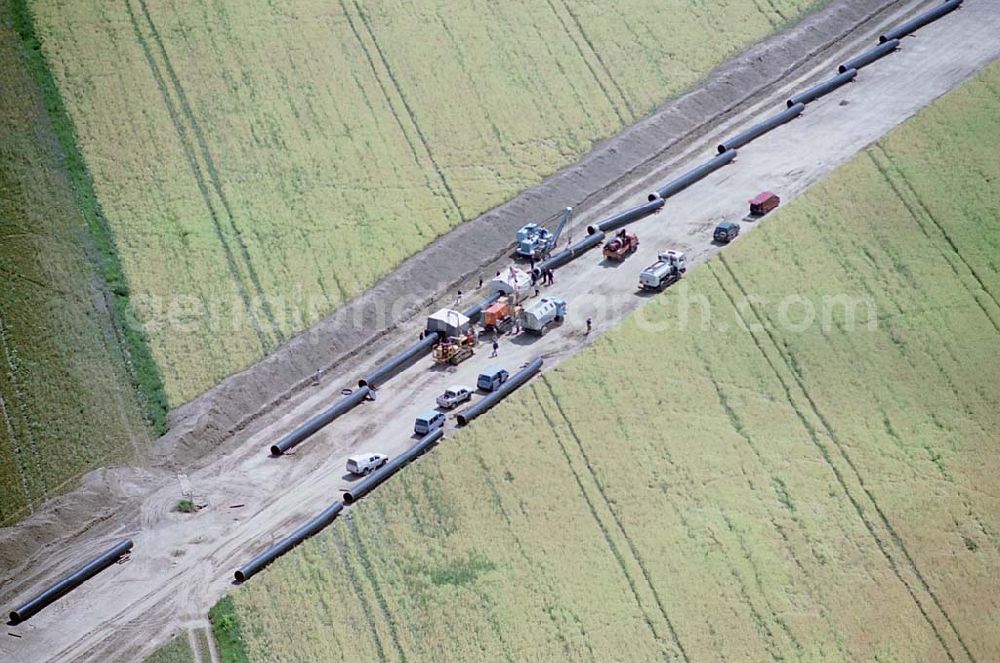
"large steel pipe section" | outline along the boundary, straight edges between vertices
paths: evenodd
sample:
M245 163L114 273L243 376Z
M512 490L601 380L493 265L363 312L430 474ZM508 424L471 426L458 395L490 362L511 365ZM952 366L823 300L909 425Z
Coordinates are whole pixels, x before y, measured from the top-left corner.
M533 273L536 277L540 277L545 270L558 268L568 263L586 251L598 245L603 241L605 234L601 231L591 232L591 228L588 228L589 235L584 239L552 256L536 266Z
M664 206L665 201L659 197L644 204L629 209L602 221L595 226L594 225L588 226L587 230L588 234L593 235L597 230L608 232L618 229L626 225L656 212Z
M340 399L327 409L310 419L306 423L287 434L270 447L271 454L275 456L281 455L314 434L340 416L354 408L369 396L371 390L365 386Z
M333 522L345 505L339 501L334 503L299 529L269 548L242 567L235 571L234 576L236 581L241 583L248 579L273 561L293 548L306 539L316 534Z
M441 427L424 436L408 449L356 485L344 492L343 499L345 504L350 505L362 498L381 484L407 464L423 453L443 436L444 431Z
M717 150L720 155L733 151L744 146L759 137L779 126L783 125L801 114L805 108L805 103L797 103L773 116L753 126L741 133L718 145Z
M728 150L702 165L695 168L668 183L648 196L649 202L660 198L665 200L707 176L716 170L729 163L736 157L736 150Z
M360 387L366 387L375 388L379 386L386 380L417 359L431 351L439 336L439 332L430 332L422 339L360 379L358 383Z
M35 596L9 613L10 621L15 625L28 619L55 601L119 560L124 555L132 549L134 543L129 539L125 539Z
M885 43L902 38L922 27L940 18L956 9L962 4L962 0L948 0L942 4L892 29L879 37L879 43Z
M860 69L870 64L887 55L897 49L899 45L899 39L893 39L883 43L871 49L840 65L838 69L839 73L845 73L852 69Z
M857 76L857 69L850 68L832 78L822 82L802 92L795 95L786 101L786 105L790 109L799 104L806 104L830 93L851 81Z
M497 389L481 400L457 415L459 425L465 425L491 408L512 392L518 388L540 370L543 362L542 357L537 357Z

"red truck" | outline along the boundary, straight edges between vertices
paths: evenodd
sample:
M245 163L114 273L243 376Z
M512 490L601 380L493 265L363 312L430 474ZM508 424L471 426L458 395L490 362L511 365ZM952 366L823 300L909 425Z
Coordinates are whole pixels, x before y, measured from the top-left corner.
M754 198L749 201L750 207L750 214L753 216L763 216L780 205L780 199L775 193L768 191L760 193Z
M630 254L637 250L639 243L638 237L634 234L623 228L610 240L603 246L603 254L606 259L618 261L622 261Z

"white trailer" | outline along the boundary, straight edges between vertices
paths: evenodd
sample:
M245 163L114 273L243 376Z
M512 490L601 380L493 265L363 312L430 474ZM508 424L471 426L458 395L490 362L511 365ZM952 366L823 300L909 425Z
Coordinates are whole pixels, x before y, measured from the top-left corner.
M546 334L551 326L561 324L565 319L567 310L566 301L559 299L545 297L523 311L522 318L522 330L542 335Z
M686 258L683 252L672 250L668 250L659 254L657 262L642 271L639 280L640 288L647 290L658 290L680 279L686 271Z

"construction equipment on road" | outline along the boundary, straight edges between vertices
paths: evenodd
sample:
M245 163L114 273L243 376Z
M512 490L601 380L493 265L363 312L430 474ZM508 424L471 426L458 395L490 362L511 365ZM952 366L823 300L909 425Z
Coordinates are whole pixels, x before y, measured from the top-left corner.
M522 330L544 336L552 326L562 324L565 320L567 309L566 303L563 299L545 297L526 309L522 315Z
M765 191L760 193L755 197L749 201L750 207L750 214L753 216L763 216L780 205L780 198L772 192Z
M610 240L606 242L603 248L603 254L606 259L617 261L623 261L627 256L636 251L639 245L639 241L636 234L623 228Z
M517 320L517 316L519 312L519 307L514 306L510 297L506 296L501 296L496 302L485 309L482 315L483 328L484 332L494 334L505 334L514 328Z
M640 287L644 290L653 290L657 291L679 280L687 270L685 253L674 250L668 250L659 254L657 262L643 270L640 274L639 281Z
M517 233L517 255L536 260L546 259L556 245L565 225L571 216L573 207L566 207L562 213L562 217L554 233L535 223L526 224Z
M435 345L433 352L435 363L456 365L473 356L478 340L473 330L470 326L463 336L446 336Z

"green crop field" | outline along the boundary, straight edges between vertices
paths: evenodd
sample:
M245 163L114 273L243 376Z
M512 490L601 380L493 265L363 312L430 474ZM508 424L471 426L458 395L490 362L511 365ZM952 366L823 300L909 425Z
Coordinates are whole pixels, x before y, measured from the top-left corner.
M685 0L625 0L611 5L599 0L395 0L274 3L261 0L124 0L120 2L31 0L35 26L69 112L131 287L131 304L145 327L172 406L187 400L255 360L371 284L445 231L520 192L694 83L714 66L814 7L820 0L737 0L724 3L692 3Z
M14 1L0 0L0 143L0 526L26 515L37 504L63 489L83 472L106 463L109 456L117 461L133 457L133 444L144 442L149 436L130 372L134 357L125 353L116 322L115 295L109 292L102 275L113 267L104 263L87 225L92 220L82 208L74 189L80 183L47 111L47 101L35 75L39 62L19 36L10 17L16 15Z
M283 558L221 603L231 657L257 661L360 660L765 660L990 661L1000 659L1000 454L1000 262L1000 65L995 65L874 145L667 292L576 357L543 375L381 488L330 529Z

